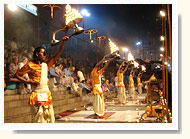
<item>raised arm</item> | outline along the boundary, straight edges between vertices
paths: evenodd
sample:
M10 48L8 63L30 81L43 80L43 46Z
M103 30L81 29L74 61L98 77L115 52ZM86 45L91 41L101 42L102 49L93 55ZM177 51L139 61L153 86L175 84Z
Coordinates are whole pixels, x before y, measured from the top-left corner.
M108 67L109 63L115 58L110 58L112 59L109 59L105 66L100 70L104 70Z
M123 65L124 65L125 61L123 61L119 68L119 71Z
M70 38L68 36L64 36L62 40L63 40L63 41L58 51L55 56L53 56L50 60L49 59L47 63L48 67L51 67L55 62L61 55L64 48L64 46L65 42Z
M62 53L62 52L64 48L64 46L65 42L70 38L68 36L64 36L62 40L63 40L61 45L59 49L54 58L56 60L59 58Z
M101 61L98 62L95 67L98 67L101 63L105 61L107 56L110 56L112 54L108 54L104 56Z
M103 59L98 62L95 67L98 67L104 60L105 62L105 57L103 57Z
M149 83L154 77L154 73L149 79L148 81L145 81L145 83Z
M123 67L124 62L124 60L121 65L119 67L117 71L117 73L120 72L122 65Z
M129 64L128 63L123 72L123 74L124 74L128 68Z
M130 75L133 75L133 71L134 73L133 68L130 73Z

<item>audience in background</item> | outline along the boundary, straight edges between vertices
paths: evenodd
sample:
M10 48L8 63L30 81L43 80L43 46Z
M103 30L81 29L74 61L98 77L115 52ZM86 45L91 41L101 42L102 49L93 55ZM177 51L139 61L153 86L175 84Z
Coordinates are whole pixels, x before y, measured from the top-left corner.
M54 88L59 87L66 88L69 90L74 91L77 95L82 96L82 94L88 94L91 92L92 88L92 81L90 73L91 73L92 67L93 64L90 64L89 59L83 60L84 61L79 61L75 59L73 60L71 56L67 56L63 58L59 58L56 62L56 64L52 66L49 70L48 75L50 86ZM5 79L5 86L7 82L8 84L16 81L17 87L18 90L19 86L19 80L11 80L11 82L10 83L10 79L16 79L14 74L18 71L17 70L22 68L27 62L32 60L33 55L32 51L33 52L36 46L34 45L30 45L26 43L19 43L14 39L10 41L9 40L5 40L4 58L4 65L5 73L4 71ZM112 83L111 82L110 84L108 80L106 80L103 85L107 91L111 89L112 87L111 88ZM23 86L27 87L26 88L28 93L30 93L32 89L30 84L27 84ZM27 74L23 76L28 80L29 80L29 76Z

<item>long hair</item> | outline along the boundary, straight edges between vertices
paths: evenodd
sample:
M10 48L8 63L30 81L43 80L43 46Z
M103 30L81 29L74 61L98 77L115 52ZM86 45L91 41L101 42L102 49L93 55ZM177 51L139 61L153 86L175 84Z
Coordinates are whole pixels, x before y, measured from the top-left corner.
M40 46L40 47L35 48L34 52L33 53L33 62L39 61L38 60L38 56L37 55L40 51L42 49L46 50L45 49L45 48Z

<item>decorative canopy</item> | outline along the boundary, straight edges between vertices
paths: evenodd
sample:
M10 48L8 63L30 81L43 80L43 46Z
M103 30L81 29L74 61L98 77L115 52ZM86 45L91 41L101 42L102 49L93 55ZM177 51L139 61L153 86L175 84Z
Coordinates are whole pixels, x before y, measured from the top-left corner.
M53 14L54 8L62 9L60 8L63 8L59 6L54 4L46 4L48 5L43 5L43 7L49 7L51 11L51 18L53 18Z
M96 29L89 29L83 32L86 34L90 34L90 41L91 39L91 34L97 33L99 31Z
M99 37L95 37L94 40L98 40L99 42L99 46L101 42L101 41L106 39L106 37L104 36L97 36Z
M95 37L94 40L100 40L98 41L104 40L107 38L104 36L97 36L99 37Z

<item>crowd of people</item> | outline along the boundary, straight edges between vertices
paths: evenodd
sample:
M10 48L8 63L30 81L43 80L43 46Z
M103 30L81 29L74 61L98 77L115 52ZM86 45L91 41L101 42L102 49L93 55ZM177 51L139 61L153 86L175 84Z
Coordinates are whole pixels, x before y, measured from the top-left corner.
M33 44L29 49L23 44L17 43L15 38L11 40L5 40L4 57L4 85L5 89L19 89L24 88L23 84L19 84L18 82L19 82L17 78L15 77L15 73L25 65L28 61L32 60L33 54L33 52L35 48L35 47ZM31 92L31 86L30 84L26 84L26 88L28 88L24 91L22 91L22 93L27 92ZM24 78L29 79L28 74L24 75Z
M10 89L18 89L18 93L30 93L30 105L38 106L38 111L34 112L36 113L33 118L33 122L54 122L54 114L52 105L51 88L55 88L60 87L63 89L80 96L91 94L93 94L93 108L95 112L99 118L103 118L105 106L104 105L104 98L103 93L111 91L115 92L119 100L122 104L126 102L126 89L131 96L131 97L135 97L135 88L138 88L138 92L142 94L142 85L140 81L141 76L138 76L137 84L134 83L134 74L132 70L128 76L128 80L127 85L125 81L124 76L128 66L124 69L122 68L123 62L115 74L109 71L104 74L106 69L110 63L115 58L111 58L107 61L104 56L102 60L97 63L94 67L88 67L88 65L82 65L78 62L75 66L73 63L71 57L62 58L60 57L64 47L64 41L55 56L48 56L44 47L39 47L31 46L30 49L22 48L18 49L17 44L14 40L7 44L10 47L5 47L4 67L5 81L5 90ZM41 109L50 111L49 119L44 119L44 117L39 117L38 113ZM65 41L69 38L65 35L64 39ZM49 84L47 84L47 76L49 81ZM44 65L44 60L46 62ZM45 60L50 59L47 61Z
M48 76L49 79L52 80L50 86L55 87L61 86L63 89L67 90L71 90L77 92L81 92L79 93L80 97L82 94L82 92L89 93L92 89L92 83L91 72L93 68L85 63L81 64L80 62L76 63L73 63L72 57L69 56L65 57L60 57L53 66L49 69ZM36 47L34 45L29 48L29 49L25 47L24 46L20 48L20 46L18 47L17 43L13 40L11 41L6 41L5 45L4 54L4 65L5 85L5 89L19 89L18 93L31 93L32 89L31 85L29 84L20 84L18 80L16 79L15 74L18 70L22 68L27 62L31 61L33 56L33 52ZM109 72L104 75L102 75L102 86L103 92L110 91L117 91L117 79L118 81L117 73L116 73ZM23 76L28 80L29 80L29 76L27 74ZM129 86L128 82L124 81L125 86ZM21 90L26 90L24 91L19 91ZM109 78L106 77L109 76Z
M51 86L55 88L57 87L61 87L66 90L72 90L70 91L80 92L79 95L81 96L83 91L83 94L91 92L92 88L92 83L91 74L92 66L88 63L85 62L81 64L81 62L76 62L74 63L72 58L69 56L65 57L62 57L58 58L54 65L49 69L48 73L48 77L51 81L50 87ZM28 47L20 45L15 39L10 40L6 40L5 42L4 57L4 76L5 82L4 86L5 90L13 89L17 89L18 91L17 92L22 94L25 93L31 93L32 89L32 87L30 84L26 84L20 83L20 81L15 77L15 73L20 69L28 62L32 60L33 60L33 55L34 49L37 47L34 45ZM104 92L107 91L114 90L114 83L110 83L110 81L105 79L105 77L103 77L102 87ZM29 81L29 77L27 73L23 76ZM51 57L51 55L47 55L47 57Z

